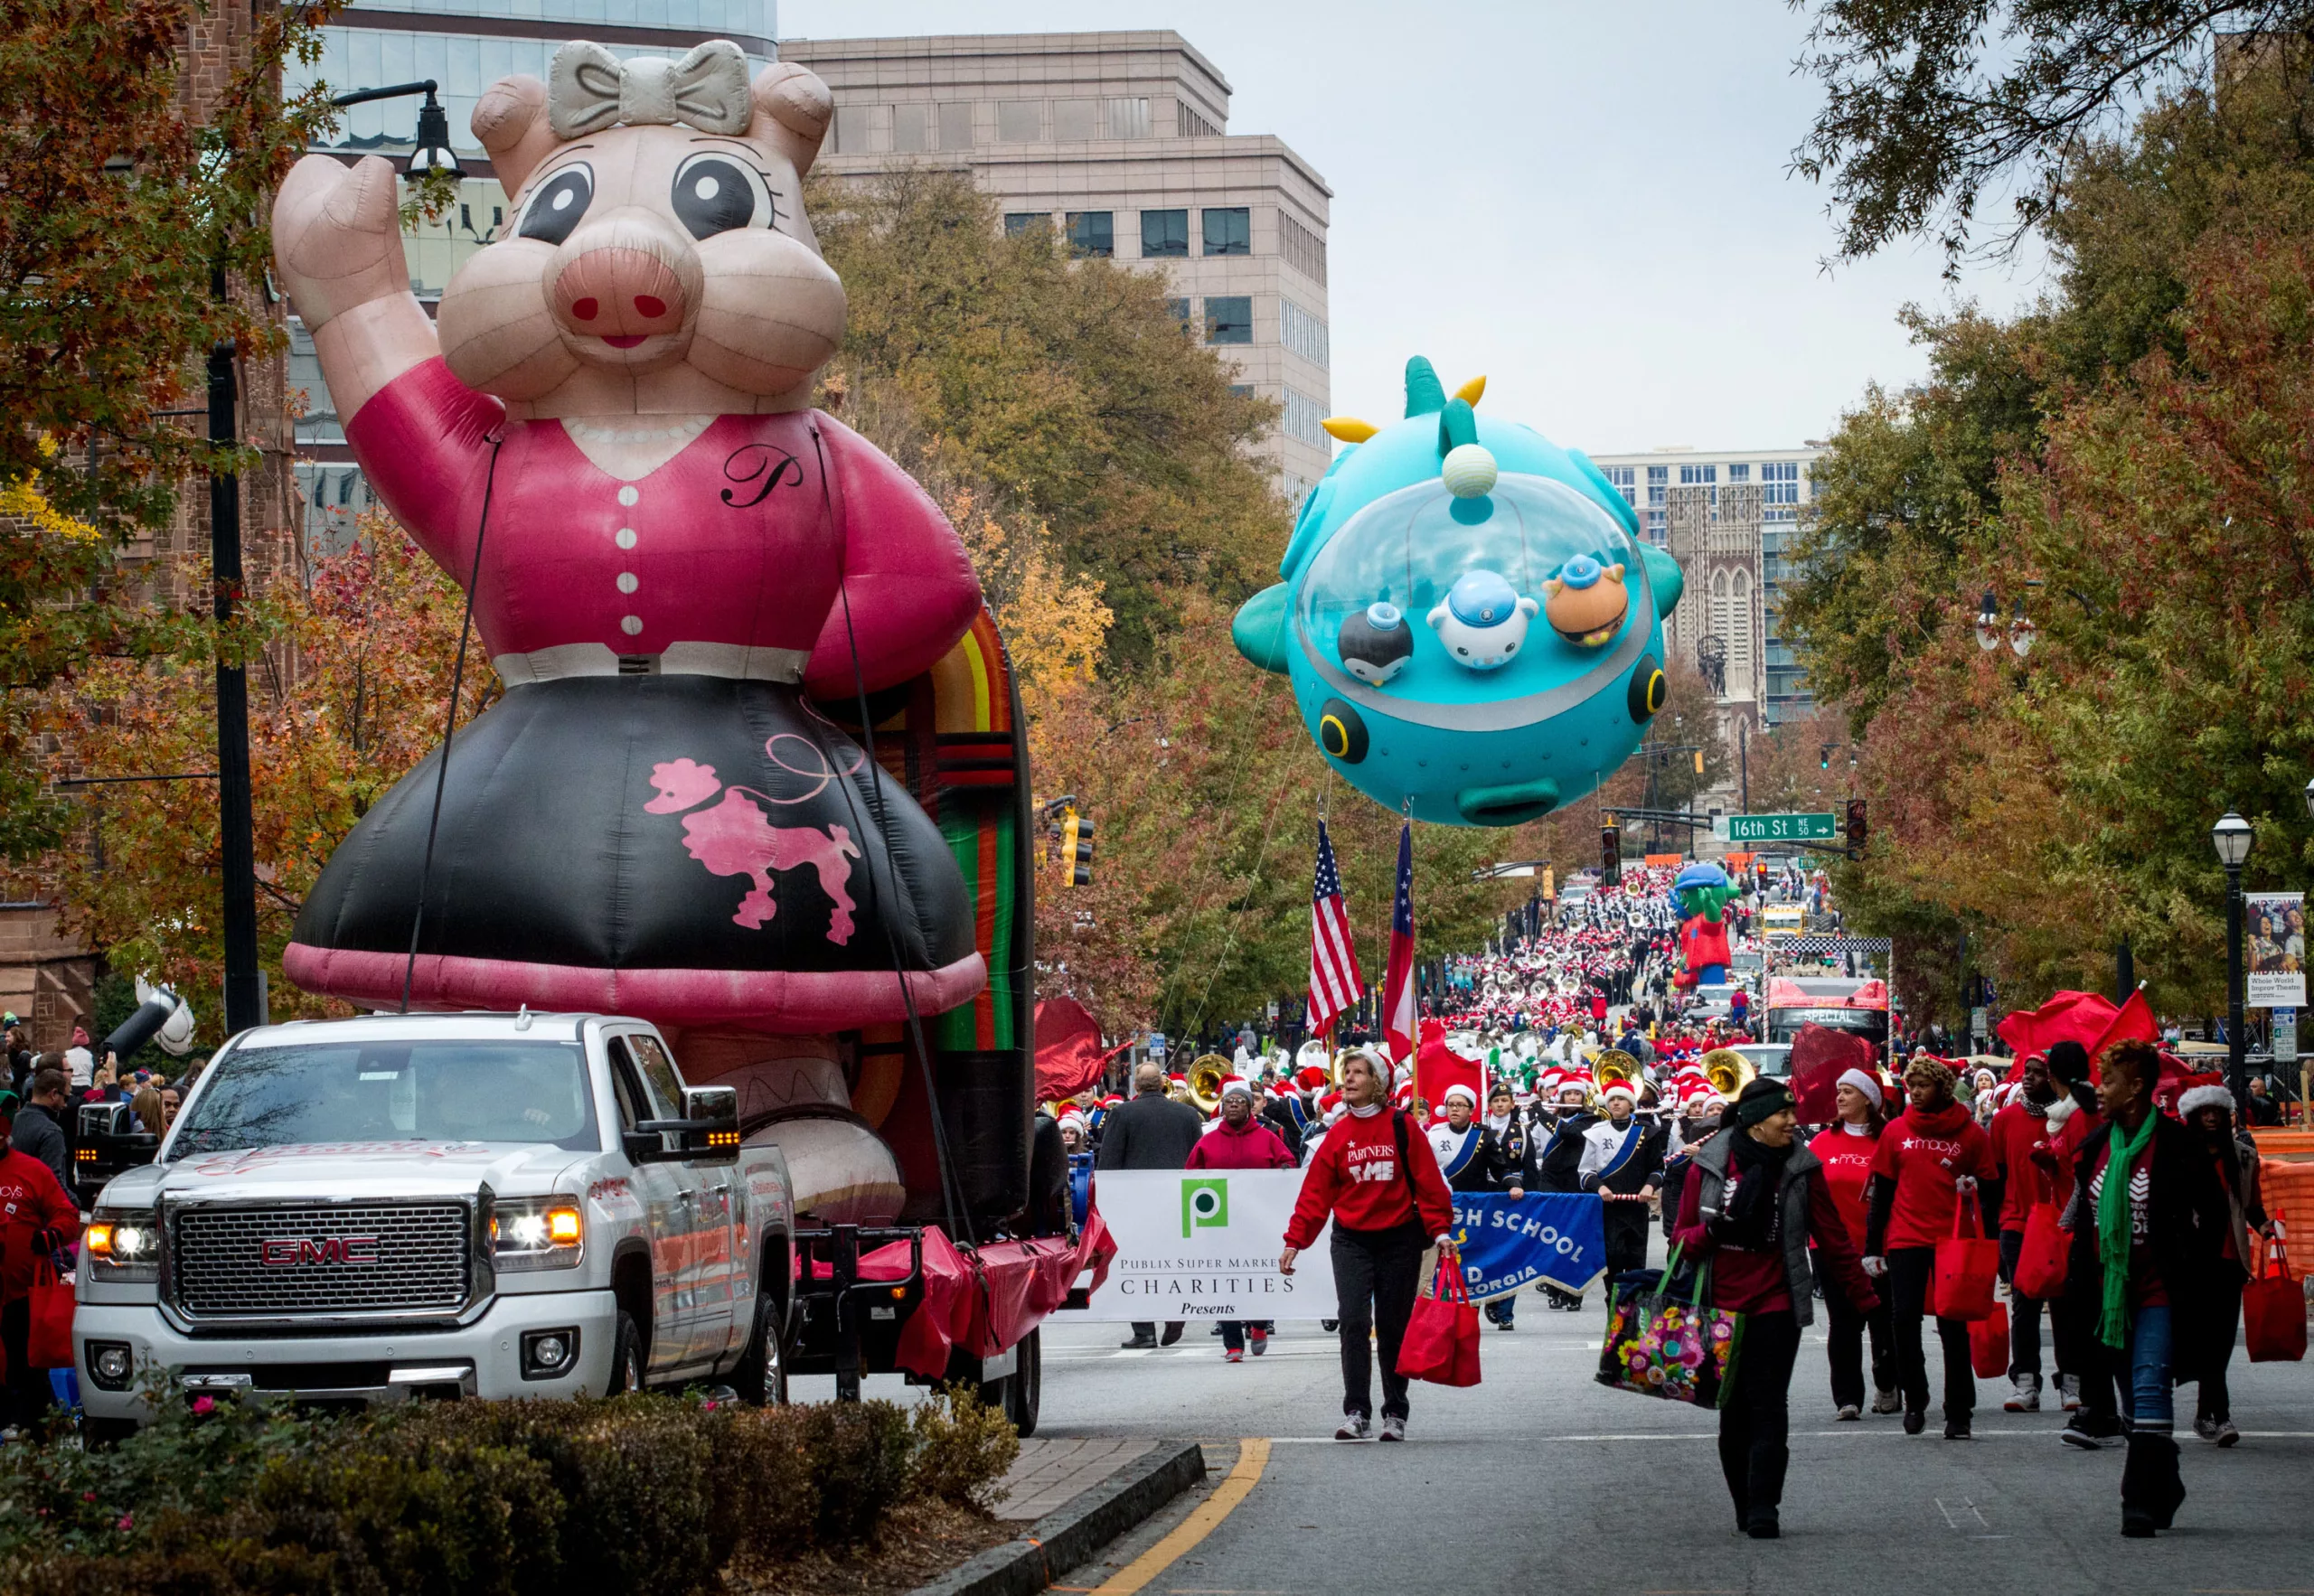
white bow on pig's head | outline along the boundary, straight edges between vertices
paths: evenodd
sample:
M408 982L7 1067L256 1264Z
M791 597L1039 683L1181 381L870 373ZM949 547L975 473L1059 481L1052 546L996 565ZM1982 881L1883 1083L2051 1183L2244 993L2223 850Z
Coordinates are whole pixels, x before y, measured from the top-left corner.
M712 40L677 60L618 61L598 44L574 41L557 52L546 85L524 75L500 80L478 102L472 124L513 203L506 235L470 258L446 286L437 317L443 358L467 386L553 412L558 390L599 392L602 381L691 367L699 380L653 386L701 395L691 408L728 408L738 397L798 402L842 336L845 309L842 286L821 257L802 205L802 182L828 129L833 104L825 84L802 67L776 62L751 81L737 45Z

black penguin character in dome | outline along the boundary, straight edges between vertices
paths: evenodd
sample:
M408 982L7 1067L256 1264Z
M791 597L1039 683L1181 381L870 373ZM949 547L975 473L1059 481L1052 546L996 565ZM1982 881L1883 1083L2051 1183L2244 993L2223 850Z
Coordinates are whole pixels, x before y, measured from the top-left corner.
M1402 612L1394 605L1378 602L1348 617L1340 626L1338 643L1342 666L1350 674L1370 686L1382 686L1397 675L1413 654L1414 643L1411 630Z

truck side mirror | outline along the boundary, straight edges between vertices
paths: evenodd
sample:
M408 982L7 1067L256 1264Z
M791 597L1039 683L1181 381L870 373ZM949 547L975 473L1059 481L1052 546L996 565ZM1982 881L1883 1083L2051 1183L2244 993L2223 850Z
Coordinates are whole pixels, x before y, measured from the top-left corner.
M681 1136L683 1161L711 1164L735 1164L738 1159L741 1140L738 1089L727 1086L687 1087L682 1094L686 1125Z

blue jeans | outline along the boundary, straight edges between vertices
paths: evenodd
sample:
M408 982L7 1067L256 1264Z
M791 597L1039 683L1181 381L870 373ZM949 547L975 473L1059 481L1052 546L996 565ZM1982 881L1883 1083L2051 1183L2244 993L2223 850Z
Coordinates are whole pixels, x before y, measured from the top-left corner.
M2129 1372L2122 1389L2122 1407L2132 1432L2169 1434L2174 1427L2173 1385L2170 1378L2172 1349L2172 1310L2168 1304L2145 1305L2133 1310L2126 1353Z

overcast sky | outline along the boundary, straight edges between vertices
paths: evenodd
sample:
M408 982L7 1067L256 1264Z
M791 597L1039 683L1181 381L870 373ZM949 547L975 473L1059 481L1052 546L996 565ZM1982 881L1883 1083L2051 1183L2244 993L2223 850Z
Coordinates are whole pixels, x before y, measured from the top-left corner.
M1451 387L1477 371L1490 378L1486 405L1596 454L1688 443L1706 449L1789 446L1827 435L1871 380L1901 387L1924 369L1895 316L1905 303L1951 304L1933 248L1904 246L1864 265L1821 269L1835 236L1822 192L1785 169L1818 105L1816 85L1792 72L1806 23L1778 0L777 0L781 35L815 37L1173 28L1214 62L1233 87L1229 132L1278 134L1322 174L1333 191L1329 250L1333 410L1382 420L1397 416L1405 357L1429 354ZM2019 267L1972 270L1957 292L2005 313L2044 291L2046 268L2037 256Z

